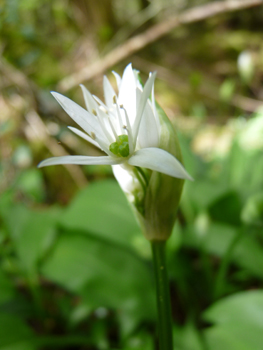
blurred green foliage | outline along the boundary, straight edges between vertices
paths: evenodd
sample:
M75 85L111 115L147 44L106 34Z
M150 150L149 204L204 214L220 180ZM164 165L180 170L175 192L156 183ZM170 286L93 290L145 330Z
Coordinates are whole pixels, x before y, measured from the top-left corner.
M78 154L99 155L94 148L71 134L64 126L73 124L49 95L62 78L84 67L130 37L141 32L174 13L199 5L200 1L137 1L103 0L96 2L85 0L63 1L9 0L0 2L0 108L0 350L97 349L151 350L155 348L155 316L154 284L149 245L142 235L123 194L113 178L110 167L53 167L37 170L37 162L51 155ZM128 60L145 75L157 68L156 97L179 130L186 168L196 181L186 183L176 225L168 246L168 258L176 350L261 350L263 341L263 155L263 110L258 108L262 99L263 52L262 47L262 12L252 8L180 27L113 68L119 73ZM101 95L101 76L87 84L92 93ZM82 104L78 89L65 93ZM243 54L253 67L242 67L239 57Z

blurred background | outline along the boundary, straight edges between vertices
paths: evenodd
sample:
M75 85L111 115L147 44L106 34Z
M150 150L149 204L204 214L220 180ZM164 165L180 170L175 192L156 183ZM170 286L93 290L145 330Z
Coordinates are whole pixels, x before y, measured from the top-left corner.
M178 131L186 168L196 181L186 183L173 235L168 244L168 259L176 350L262 350L263 332L263 84L262 0L219 1L199 0L98 0L0 0L0 327L0 350L63 349L67 350L156 349L154 285L150 250L108 166L59 166L37 169L37 164L45 158L69 154L100 155L99 151L69 131L66 126L74 124L50 94L52 90L62 93L84 107L84 103L79 86L81 82L94 94L103 99L102 84L103 74L107 74L114 85L112 69L120 74L129 62L140 71L144 83L150 71L157 71L156 98Z

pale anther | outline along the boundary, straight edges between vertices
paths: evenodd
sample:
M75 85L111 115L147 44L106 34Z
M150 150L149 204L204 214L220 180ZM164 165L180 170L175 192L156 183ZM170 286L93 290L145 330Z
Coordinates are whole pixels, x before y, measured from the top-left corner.
M92 115L93 113L96 117L97 115L97 113L95 109L92 109Z
M94 132L91 132L90 135L93 140L97 139L96 138L96 136Z

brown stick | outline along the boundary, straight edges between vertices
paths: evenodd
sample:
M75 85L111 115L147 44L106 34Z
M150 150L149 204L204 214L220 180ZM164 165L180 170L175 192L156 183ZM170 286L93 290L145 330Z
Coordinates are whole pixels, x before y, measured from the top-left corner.
M172 30L184 24L192 23L206 19L222 13L235 11L250 7L262 5L263 4L263 0L229 0L225 1L220 1L189 9L178 15L173 16L155 25L154 25L143 33L129 39L124 43L120 45L107 54L106 56L99 59L90 65L71 75L61 80L58 86L58 91L66 91L83 82L84 81L91 79L102 73L109 68L138 51L147 45L155 41L161 37L167 34Z

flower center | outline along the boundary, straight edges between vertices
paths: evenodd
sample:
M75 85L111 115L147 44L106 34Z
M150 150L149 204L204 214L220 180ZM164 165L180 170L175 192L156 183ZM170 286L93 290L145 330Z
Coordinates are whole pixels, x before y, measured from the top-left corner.
M119 135L116 140L116 142L111 143L109 147L109 150L114 154L120 157L125 157L129 156L129 142L128 135L122 134L124 135Z

